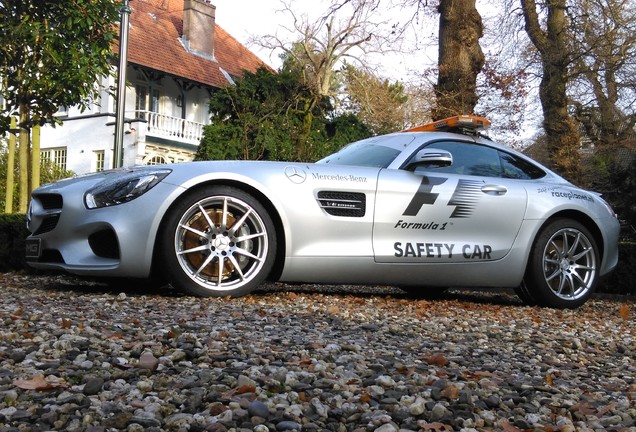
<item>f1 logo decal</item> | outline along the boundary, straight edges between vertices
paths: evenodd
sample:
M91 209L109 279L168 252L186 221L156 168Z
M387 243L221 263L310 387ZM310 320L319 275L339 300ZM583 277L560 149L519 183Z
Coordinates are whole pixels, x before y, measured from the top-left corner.
M418 190L405 210L403 214L405 216L416 216L423 205L433 205L440 194L432 192L433 187L442 184L448 180L447 178L431 177L424 176Z
M478 202L480 197L480 189L483 184L478 181L460 179L450 200L447 205L450 206L456 206L449 218L465 218L470 217ZM402 216L416 216L421 209L423 205L433 205L440 194L432 192L434 186L440 185L446 182L449 178L431 177L424 176L418 189L411 201L405 210Z

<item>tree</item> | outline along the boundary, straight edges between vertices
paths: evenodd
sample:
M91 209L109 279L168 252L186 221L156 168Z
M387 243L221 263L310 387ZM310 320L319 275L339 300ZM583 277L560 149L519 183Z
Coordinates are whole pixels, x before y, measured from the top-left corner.
M476 89L477 83L477 77L483 67L485 59L478 40L483 36L483 26L481 18L475 6L475 0L440 0L438 10L440 14L439 37L438 79L435 87L436 103L432 118L436 120L459 114L468 114L473 113L478 100Z
M555 168L572 181L578 180L580 176L580 162L579 147L580 137L578 129L568 110L567 88L569 81L568 69L572 62L568 28L569 23L566 14L566 0L550 0L539 6L535 0L520 0L527 34L539 54L541 65L541 80L539 86L539 96L543 112L543 125L546 135L549 155ZM546 11L545 28L543 28L539 15L538 6Z
M198 150L197 159L209 160L214 159L242 159L246 160L265 159L293 160L294 139L300 132L302 121L297 114L304 110L304 100L309 91L301 85L293 74L285 71L275 74L262 66L255 73L245 72L243 76L235 81L236 85L226 87L212 94L210 101L211 124L205 127L203 138Z
M636 3L632 0L578 0L574 6L569 9L572 16L572 36L574 43L575 59L572 70L573 84L570 92L575 107L576 119L583 124L587 137L599 148L611 148L633 136L636 122L636 67L633 60L636 56Z
M283 160L298 160L297 154L294 150L299 136L304 133L305 105L311 93L293 69L284 67L276 74L265 68L259 68L255 73L245 72L243 76L235 80L235 85L226 87L212 94L210 102L211 124L205 126L203 138L197 152L196 160L233 159L253 160L258 159ZM310 152L304 155L303 160L313 161L322 157L348 142L370 136L368 129L352 115L336 115L327 100L323 99L313 114L308 139Z
M78 105L83 109L98 96L97 78L111 73L111 65L114 58L113 42L117 34L116 23L118 16L117 4L111 0L2 0L0 4L0 76L2 80L0 94L5 102L5 107L0 113L0 132L7 132L11 116L18 116L18 126L20 130L20 191L19 210L25 213L29 190L37 185L29 184L29 131L34 125L55 124L57 120L54 115L60 107ZM33 169L40 168L36 163Z
M296 39L295 43L289 44L275 35L265 36L260 42L262 46L273 49L282 49L288 62L287 67L297 70L302 83L311 91L311 97L305 101L303 122L303 126L295 148L296 158L302 160L312 153L312 149L308 146L315 109L325 98L329 98L335 106L338 102L338 78L341 62L346 60L357 65L363 64L360 56L373 52L379 52L391 46L397 36L388 24L378 14L379 0L333 0L322 17L312 24L306 16L301 16L293 10L290 3L284 3L284 11L292 18L293 26L291 31Z
M488 3L489 7L481 9L485 35L479 40L484 52L485 61L477 80L477 94L479 99L475 111L492 120L492 126L488 133L495 139L512 147L522 148L528 145L529 131L535 128L529 124L540 115L534 91L538 83L536 69L529 59L534 59L534 49L524 31L520 31L523 27L518 0L494 0Z
M357 68L347 64L344 68L344 83L348 110L356 114L359 119L369 127L374 134L384 134L404 129L407 125L407 103L409 98L403 85L399 82L391 83L386 79L381 79L369 72Z

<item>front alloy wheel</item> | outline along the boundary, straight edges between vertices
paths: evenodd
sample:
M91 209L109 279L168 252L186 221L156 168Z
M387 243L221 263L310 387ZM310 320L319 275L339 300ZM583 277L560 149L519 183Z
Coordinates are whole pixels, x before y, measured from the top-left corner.
M272 268L276 244L273 222L262 205L253 197L239 189L221 186L215 186L196 192L178 204L169 215L162 245L164 261L173 285L198 296L239 296L251 291L264 281Z
M557 219L545 227L538 236L532 251L524 283L531 297L535 299L541 305L560 308L574 308L583 304L593 293L598 280L599 251L594 239L586 228L578 222L566 219Z

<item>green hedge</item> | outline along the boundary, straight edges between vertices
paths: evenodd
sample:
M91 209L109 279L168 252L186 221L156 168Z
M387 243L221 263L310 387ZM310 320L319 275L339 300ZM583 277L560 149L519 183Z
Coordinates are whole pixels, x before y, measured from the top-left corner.
M619 262L615 271L605 279L601 280L597 291L603 293L627 295L636 295L636 243L630 242L619 243Z
M25 261L25 239L29 234L26 228L26 216L22 214L0 214L0 272L16 271L29 269ZM620 257L618 266L615 272L600 282L598 292L611 294L636 295L636 243L623 242L619 246Z
M26 216L23 214L0 214L0 272L5 272L26 269L25 252L25 240L29 233L26 227Z

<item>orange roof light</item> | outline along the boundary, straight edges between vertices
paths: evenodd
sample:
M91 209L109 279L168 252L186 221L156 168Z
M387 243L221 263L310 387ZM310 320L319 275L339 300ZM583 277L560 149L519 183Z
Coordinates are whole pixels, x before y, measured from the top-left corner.
M403 132L422 132L445 131L449 131L455 129L461 129L475 131L488 128L491 124L490 121L483 117L472 115L459 115L429 123L404 130Z

